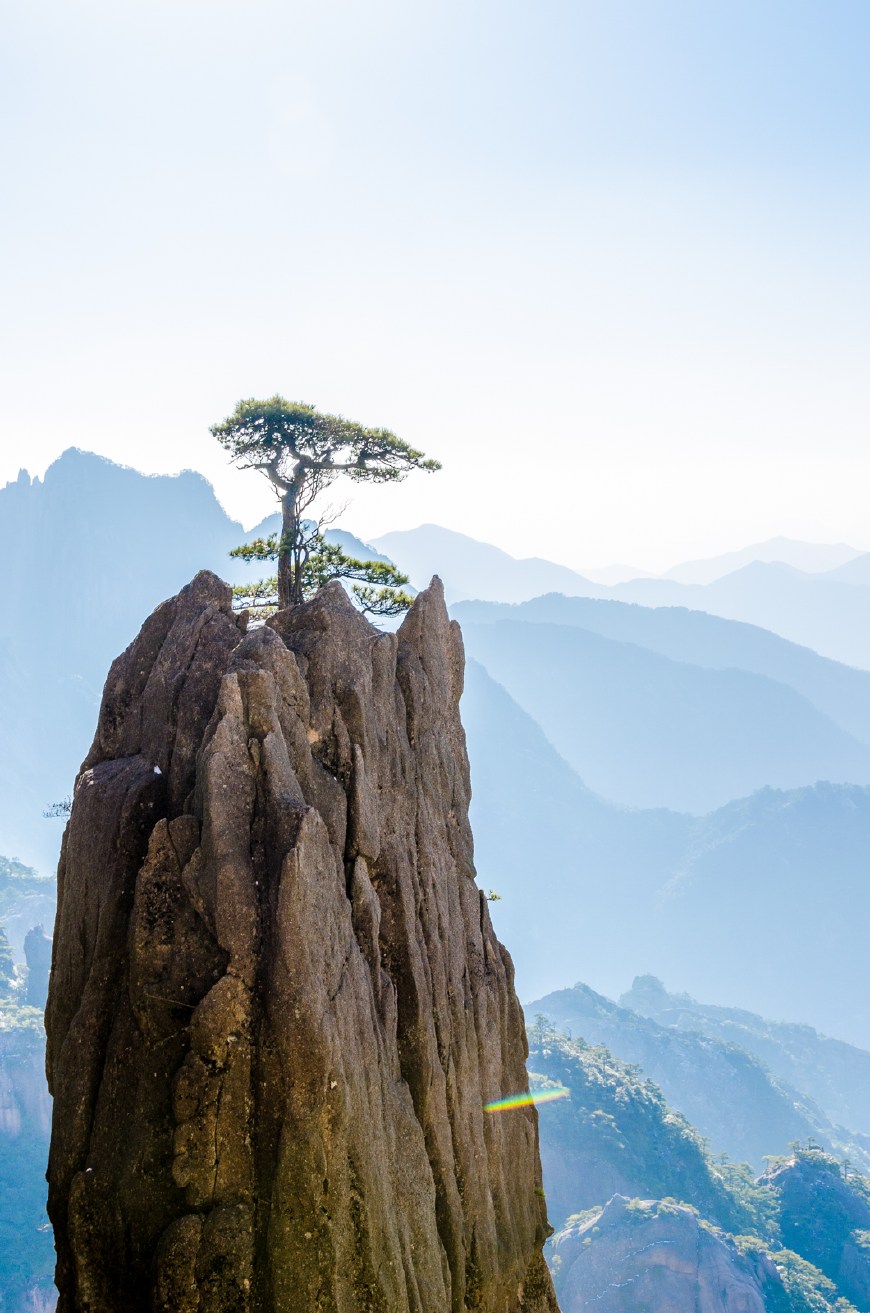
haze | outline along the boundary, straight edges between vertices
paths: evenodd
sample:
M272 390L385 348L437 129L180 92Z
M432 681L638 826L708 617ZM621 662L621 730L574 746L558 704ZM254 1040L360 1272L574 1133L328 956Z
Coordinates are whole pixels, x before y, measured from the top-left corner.
M859 3L643 0L441 3L249 3L153 0L141 6L13 0L6 6L0 84L3 121L1 483L24 465L36 474L71 444L153 472L195 467L211 478L229 511L250 524L273 508L264 482L230 470L206 429L241 397L278 391L395 431L445 462L444 473L393 489L355 490L344 522L365 537L431 520L524 554L541 554L579 568L624 559L653 570L777 535L866 546L869 304L868 67L870 9Z

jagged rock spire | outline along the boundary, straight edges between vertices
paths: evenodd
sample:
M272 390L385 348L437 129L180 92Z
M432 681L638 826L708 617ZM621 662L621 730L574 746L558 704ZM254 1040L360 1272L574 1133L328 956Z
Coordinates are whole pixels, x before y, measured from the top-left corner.
M47 1019L49 1080L55 1097L49 1204L58 1250L59 1313L315 1313L462 1313L550 1313L556 1306L541 1250L546 1231L534 1109L487 1117L485 1101L525 1087L525 1035L509 957L492 932L486 901L474 883L467 756L458 709L464 667L460 632L447 616L439 581L419 596L397 634L378 633L352 607L338 584L247 634L232 613L229 589L205 572L152 615L109 673L95 741L79 777L59 871L60 897Z

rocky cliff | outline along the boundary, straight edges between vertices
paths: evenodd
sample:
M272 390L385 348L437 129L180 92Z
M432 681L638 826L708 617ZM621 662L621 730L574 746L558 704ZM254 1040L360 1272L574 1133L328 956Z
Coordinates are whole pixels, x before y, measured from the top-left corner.
M559 1229L570 1216L603 1205L614 1195L636 1198L673 1198L689 1201L707 1220L735 1234L752 1232L754 1221L749 1203L733 1190L695 1129L668 1104L659 1088L638 1068L624 1065L603 1048L547 1032L537 1023L531 1028L528 1067L536 1083L568 1089L571 1096L542 1107L540 1115L540 1146L550 1222Z
M853 1173L850 1179L844 1165L818 1149L798 1149L788 1159L773 1163L762 1179L777 1194L783 1243L809 1261L828 1277L847 1300L863 1313L870 1313L870 1180Z
M55 1098L48 1199L58 1254L59 1313L195 1313L461 1313L543 1313L557 1308L541 1251L546 1232L534 1109L486 1116L485 1101L526 1087L524 1030L508 955L493 935L486 902L473 880L468 766L458 708L464 670L460 634L448 620L438 582L418 597L397 635L377 633L350 605L338 584L325 588L314 601L248 633L231 611L229 589L207 572L157 609L109 673L94 743L79 777L59 870L59 903L47 1016L49 1081Z
M703 1223L691 1208L652 1200L627 1200L617 1194L603 1209L566 1226L553 1240L554 1265L561 1306L565 1313L579 1313L591 1307L598 1313L636 1313L647 1308L660 1313L684 1313L688 1310L701 1310L705 1313L758 1313L789 1307L777 1268L765 1253L742 1254L730 1237Z

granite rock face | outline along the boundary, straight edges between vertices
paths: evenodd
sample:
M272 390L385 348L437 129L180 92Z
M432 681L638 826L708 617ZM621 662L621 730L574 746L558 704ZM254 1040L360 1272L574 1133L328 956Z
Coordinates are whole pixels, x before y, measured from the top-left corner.
M563 1313L579 1313L592 1308L598 1313L635 1313L648 1308L664 1313L758 1313L787 1304L778 1271L766 1254L741 1254L729 1236L704 1226L691 1208L651 1200L631 1202L616 1194L603 1210L568 1224L553 1240L553 1258L560 1303Z
M541 1250L547 1233L534 1109L487 1116L484 1102L526 1087L526 1039L509 956L496 939L473 875L468 766L458 708L463 676L462 638L446 614L439 583L420 595L397 634L379 634L349 604L340 586L248 633L232 612L227 586L206 572L154 612L109 674L94 743L79 777L59 870L59 905L47 1015L49 1081L55 1099L49 1182L58 1257L59 1313L461 1313L549 1313L557 1308Z

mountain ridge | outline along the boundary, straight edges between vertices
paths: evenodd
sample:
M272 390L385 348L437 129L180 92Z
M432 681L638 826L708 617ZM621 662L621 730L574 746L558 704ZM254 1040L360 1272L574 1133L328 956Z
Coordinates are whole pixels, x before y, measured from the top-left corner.
M700 815L763 787L798 788L825 779L842 783L870 784L870 747L841 729L802 694L770 677L741 669L703 667L665 657L635 643L611 639L577 627L499 620L489 625L464 624L466 648L542 727L553 745L595 792L625 806L672 809Z
M558 990L525 1006L533 1036L539 1014L557 1032L566 1032L569 1040L603 1047L621 1062L640 1069L661 1090L670 1105L710 1142L714 1155L724 1151L737 1162L748 1162L760 1173L770 1156L786 1154L791 1142L816 1138L826 1149L853 1156L857 1170L870 1173L870 1135L859 1126L842 1127L832 1122L804 1091L788 1085L759 1058L736 1043L683 1028L677 1030L616 1003L579 982L571 988Z
M566 567L559 567L559 581L547 584L548 572L539 569L532 588L512 556L479 541L433 525L386 536L376 540L416 582L440 566L449 603L478 599L520 602L537 593L561 591L567 594L637 603L650 607L684 607L758 625L829 658L866 669L870 667L870 626L866 618L865 580L851 584L833 574L806 574L787 565L755 561L706 584L682 583L667 577L638 578L610 586L599 584Z
M550 594L518 604L464 601L454 604L450 611L459 620L482 625L506 618L527 623L552 623L581 628L618 641L629 641L675 660L716 669L736 668L767 676L792 687L820 709L847 732L870 743L870 673L832 660L756 625L682 607L649 608L637 603Z

